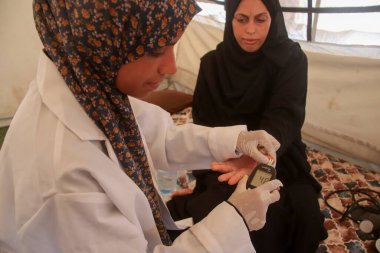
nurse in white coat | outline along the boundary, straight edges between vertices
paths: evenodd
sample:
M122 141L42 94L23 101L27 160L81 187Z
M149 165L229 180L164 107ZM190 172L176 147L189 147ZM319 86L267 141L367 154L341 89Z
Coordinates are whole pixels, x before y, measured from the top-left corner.
M282 184L278 181L272 181L253 190L246 190L244 179L228 202L222 203L202 221L188 229L173 241L168 234L170 230L185 229L174 223L158 193L151 171L156 167L174 170L184 167L203 168L213 161L222 161L245 154L265 163L267 157L260 154L257 148L262 145L273 157L278 143L266 132L244 132L244 125L225 128L208 128L191 124L178 127L174 126L169 114L155 106L129 96L141 97L156 88L165 75L175 73L173 46L198 10L194 1L57 1L35 0L33 4L36 27L44 46L39 62L36 78L32 83L10 126L0 154L0 252L129 252L245 252L255 252L247 231L260 229L265 223L267 206L279 199L277 188Z

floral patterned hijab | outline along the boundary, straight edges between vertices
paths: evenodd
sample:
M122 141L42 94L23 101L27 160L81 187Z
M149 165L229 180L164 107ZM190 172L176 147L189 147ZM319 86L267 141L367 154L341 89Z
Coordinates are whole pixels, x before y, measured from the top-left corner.
M174 39L181 34L199 9L194 0L116 0L104 1L92 0L86 1L76 0L34 0L33 4L35 24L44 47L44 51L55 64L76 99L82 106L89 116L105 134L111 143L121 165L126 174L137 184L147 197L162 241L166 245L170 245L171 241L164 226L159 207L157 194L154 188L148 162L138 127L127 96L116 89L115 82L118 71L121 66L138 59L148 53L165 46L172 44Z

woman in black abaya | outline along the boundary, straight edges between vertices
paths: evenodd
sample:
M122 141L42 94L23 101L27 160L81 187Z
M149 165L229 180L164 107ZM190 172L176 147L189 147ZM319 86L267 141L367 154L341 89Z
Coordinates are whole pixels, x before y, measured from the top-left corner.
M226 22L223 41L215 49L202 57L193 103L193 117L195 123L208 126L226 126L238 124L246 124L249 130L263 129L272 135L282 144L277 153L276 175L284 184L280 201L269 207L267 215L267 223L263 229L251 233L252 242L258 253L284 252L301 253L315 252L321 240L326 238L327 234L323 226L323 220L317 199L322 186L311 176L305 150L306 147L301 138L301 128L304 122L307 87L307 59L299 45L288 38L280 5L278 0L226 0ZM192 217L196 223L204 218L213 208L231 195L236 187L217 180L220 173L208 170L194 172L197 182L196 187L191 195L174 197L168 204L172 214L177 219Z

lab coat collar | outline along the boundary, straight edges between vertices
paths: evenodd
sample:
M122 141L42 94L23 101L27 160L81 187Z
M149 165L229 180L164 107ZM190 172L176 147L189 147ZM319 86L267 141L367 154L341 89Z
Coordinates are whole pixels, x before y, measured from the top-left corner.
M107 139L103 132L99 129L93 121L87 114L82 107L77 101L65 82L54 63L43 53L41 53L39 61L36 80L39 92L42 98L42 100L46 105L59 119L61 121L82 140L105 140Z

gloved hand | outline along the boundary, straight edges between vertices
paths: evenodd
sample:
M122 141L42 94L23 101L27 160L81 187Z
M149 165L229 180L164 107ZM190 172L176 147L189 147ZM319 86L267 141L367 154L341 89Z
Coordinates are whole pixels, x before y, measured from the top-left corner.
M270 157L272 160L272 166L274 166L276 161L276 152L279 148L280 144L275 138L263 130L259 130L255 131L242 131L238 137L236 150L242 153L251 157L255 160L260 163L268 164L270 161Z
M269 205L279 200L280 196L278 189L283 186L281 182L276 179L268 182L253 189L246 189L247 178L246 174L239 182L235 190L228 200L228 202L234 206L240 213L244 219L250 231L257 230L263 228L266 222L266 216L267 210Z

